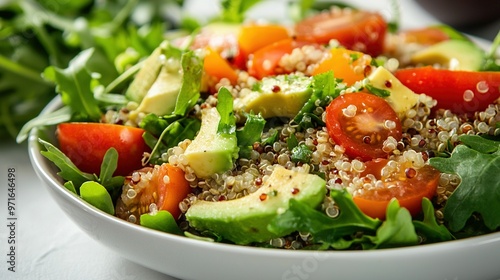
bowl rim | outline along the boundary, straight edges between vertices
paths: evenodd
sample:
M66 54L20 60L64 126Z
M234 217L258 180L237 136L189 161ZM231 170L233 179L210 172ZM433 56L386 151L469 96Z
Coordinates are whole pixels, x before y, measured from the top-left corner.
M500 243L500 231L483 235L461 239L429 244L392 248L372 250L329 250L325 251L315 250L287 250L276 248L269 248L246 246L233 244L213 242L209 242L163 232L136 225L104 212L83 200L62 186L61 180L55 172L55 168L50 161L45 158L40 152L41 144L38 142L40 129L35 128L30 133L28 140L28 152L32 166L39 178L50 188L61 195L66 200L92 215L95 218L103 220L110 223L115 223L121 227L126 228L139 233L174 242L181 242L187 245L214 250L224 251L238 254L243 253L272 255L278 257L304 257L322 255L333 257L349 258L354 257L357 259L362 258L371 258L375 255L382 257L385 256L404 254L424 254L438 251L452 251L459 248L466 249L472 249L477 246L495 243ZM41 114L46 114L62 106L62 101L60 96L56 96L44 109ZM72 222L77 223L72 218Z

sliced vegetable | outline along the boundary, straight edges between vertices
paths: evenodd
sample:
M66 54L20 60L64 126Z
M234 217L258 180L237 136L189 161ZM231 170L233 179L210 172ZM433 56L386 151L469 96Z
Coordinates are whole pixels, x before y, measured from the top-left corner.
M329 134L336 144L340 145L345 148L345 153L352 158L359 158L365 161L381 157L387 157L387 153L384 149L384 141L391 137L398 141L401 139L402 135L401 123L397 115L388 103L383 99L372 94L364 93L351 93L342 95L334 99L326 109L326 126Z
M387 29L387 23L380 14L365 11L346 9L338 11L323 12L314 16L307 18L295 25L295 33L297 40L302 41L314 42L321 44L327 44L333 39L337 40L340 44L348 49L362 52L374 56L381 54L383 50L385 36Z
M364 189L353 195L353 199L357 206L366 214L371 217L382 219L386 216L387 208L391 199L396 198L401 206L409 210L412 215L414 216L420 213L422 208L422 200L424 197L430 199L435 195L440 176L440 172L428 165L418 169L409 164L401 166L397 172L390 173L390 176L385 176L383 170L387 165L388 159L376 159L365 163L366 168L361 176L368 174L373 174L377 180L381 180L383 184L369 189Z
M160 210L168 211L175 219L179 218L181 211L179 208L179 204L192 190L188 182L185 178L185 174L183 170L176 166L166 163L167 164L157 165L152 168L150 167L137 171L138 180L133 177L127 179L123 192L116 205L116 215L121 218L132 222L139 223L139 218L141 215ZM142 187L136 187L138 184Z
M225 78L229 80L232 85L236 84L238 77L237 73L231 66L219 53L212 49L208 47L207 53L204 59L204 71L209 75L216 78L218 80Z
M412 54L410 58L411 62L415 65L433 65L438 64L447 69L454 70L479 71L482 65L485 56L483 50L471 41L461 40L448 40L434 44Z
M436 69L429 66L418 68L404 69L396 71L395 76L406 86L417 93L424 93L437 100L437 107L451 110L456 113L471 113L484 110L493 102L500 97L500 72L483 72L461 71L454 71L442 69Z
M238 36L238 42L240 50L243 54L247 56L264 47L278 41L290 38L288 31L285 27L281 25L267 24L263 25L255 24L243 25Z
M288 38L273 43L266 46L260 49L255 52L250 60L250 64L248 68L249 74L256 77L256 78L261 79L264 77L285 73L285 69L279 69L279 63L282 57L286 54L291 54L296 44L292 39Z
M139 128L129 127L120 125L97 123L64 123L57 126L57 135L61 151L70 158L73 163L81 170L88 173L99 174L104 155L109 148L114 147L118 152L118 165L114 175L127 175L131 172L142 167L141 161L144 152L149 150L142 137L144 130Z
M340 79L349 86L354 84L355 82L363 80L371 71L371 57L362 53L342 48L335 48L330 51L331 56L321 62L313 72L312 76L332 70L334 77Z

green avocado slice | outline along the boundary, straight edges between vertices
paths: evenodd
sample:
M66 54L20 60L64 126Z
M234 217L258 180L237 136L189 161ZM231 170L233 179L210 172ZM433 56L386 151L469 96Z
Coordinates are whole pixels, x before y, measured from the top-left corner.
M186 213L186 217L191 226L201 231L209 231L237 244L248 244L254 242L264 242L274 238L281 237L269 231L267 227L271 220L288 209L289 202L292 198L307 204L312 208L316 208L323 200L326 194L326 181L316 175L292 171L280 166L276 166L272 174L257 191L241 198L232 200L215 202L203 201L198 201L191 206Z

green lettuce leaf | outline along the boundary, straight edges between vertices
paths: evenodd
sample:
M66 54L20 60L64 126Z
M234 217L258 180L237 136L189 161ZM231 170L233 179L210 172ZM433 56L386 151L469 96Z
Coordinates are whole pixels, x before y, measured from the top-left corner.
M247 114L246 119L244 126L240 129L236 131L237 138L239 150L239 157L246 158L250 157L250 153L253 148L253 144L261 141L262 133L266 122L264 118L259 115Z
M313 209L308 205L292 199L290 202L289 209L274 219L268 227L269 230L278 234L289 232L295 230L311 233L315 241L321 243L333 244L343 238L353 235L358 232L374 233L380 225L380 220L371 218L362 213L360 209L355 205L350 195L345 191L331 190L331 195L339 209L340 213L336 218L330 218L324 212Z
M413 224L417 232L424 238L423 243L431 243L450 240L454 239L453 235L449 231L444 225L437 223L432 203L429 199L425 198L422 201L422 208L424 216L423 221L414 220Z
M399 202L395 199L392 199L387 207L386 219L378 229L375 237L371 241L375 244L375 248L384 248L408 246L418 244L418 237L415 231L415 229L412 223L412 217L408 210L399 206Z
M70 62L68 68L64 69L52 66L48 67L44 72L44 77L49 80L54 81L57 85L56 90L61 94L63 103L71 108L72 112L77 115L81 119L96 121L101 117L101 111L96 100L95 100L91 85L92 78L90 73L87 68L87 63L94 53L94 49L88 49L83 51L72 60Z
M462 136L458 139L464 143L457 146L452 152L450 158L430 158L430 164L442 172L453 174L458 174L462 181L453 193L448 199L443 212L444 218L448 223L451 230L456 232L462 229L474 213L480 214L485 224L490 230L494 230L500 227L500 202L500 166L499 141L494 141L477 136Z

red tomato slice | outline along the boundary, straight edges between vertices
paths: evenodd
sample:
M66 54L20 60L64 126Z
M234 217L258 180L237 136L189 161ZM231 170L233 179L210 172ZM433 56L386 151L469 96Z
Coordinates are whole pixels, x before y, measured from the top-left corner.
M81 170L85 172L99 174L102 161L104 155L109 148L114 147L118 153L118 164L114 175L127 175L131 172L142 167L141 161L144 152L149 150L142 137L144 130L139 128L129 127L121 125L97 123L63 123L58 125L56 132L58 139L61 151L70 158L75 165Z
M281 58L286 54L291 54L294 48L294 43L292 39L285 39L264 47L255 52L252 57L250 65L248 70L249 74L259 79L267 76L279 74L277 71L277 67Z
M295 35L298 40L308 41L323 44L328 44L331 39L336 39L343 46L349 49L365 53L376 56L382 53L384 45L385 36L387 29L387 23L380 14L365 11L344 9L340 12L324 12L305 19L295 26Z
M353 200L363 213L374 218L385 219L387 206L392 198L396 198L401 206L407 208L412 215L414 216L420 213L422 209L422 199L425 197L430 199L435 195L440 176L440 172L431 166L427 165L419 169L414 169L410 166L406 167L402 166L400 170L388 178L383 178L381 174L382 168L388 164L388 159L377 159L365 163L366 168L361 176L365 176L372 173L378 180L383 180L383 187L374 189L366 189L354 195Z
M456 71L441 69L436 69L430 66L425 67L397 70L395 76L406 86L417 93L424 93L437 100L437 107L451 110L456 113L471 113L484 110L493 102L500 97L500 72L486 72Z
M160 195L158 199L157 203L159 210L165 210L171 213L176 220L180 216L181 212L179 208L179 204L192 190L188 182L185 178L185 172L180 168L167 163L160 166L160 169L157 189ZM168 180L165 179L165 176L168 176Z
M142 214L150 213L150 207L152 203L156 204L156 209L169 211L176 220L182 215L178 204L193 190L185 178L185 174L182 168L166 163L159 166L151 167L147 167L137 171L137 175L127 176L122 196L118 199L115 212L117 217L137 223L139 223L139 219ZM135 216L135 219L130 219L131 215Z
M359 92L360 93L350 93L342 95L334 99L326 109L326 126L330 137L338 144L344 147L346 154L352 158L359 158L365 161L376 158L387 157L387 153L383 149L383 142L390 136L394 137L398 142L402 137L402 132L401 123L397 115L387 102L382 98L372 94Z

